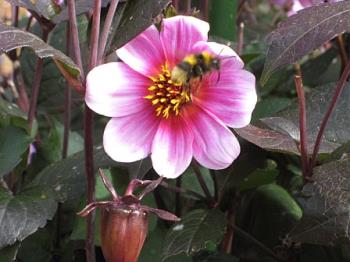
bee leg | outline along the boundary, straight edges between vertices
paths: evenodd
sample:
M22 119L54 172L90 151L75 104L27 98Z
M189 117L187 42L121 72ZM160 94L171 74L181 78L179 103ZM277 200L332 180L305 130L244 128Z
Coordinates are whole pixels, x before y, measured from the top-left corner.
M194 65L193 71L193 75L196 77L200 77L202 81L202 77L204 73L202 67L198 65L196 65L195 67Z
M218 72L218 76L217 78L216 85L220 80L221 74L219 70Z

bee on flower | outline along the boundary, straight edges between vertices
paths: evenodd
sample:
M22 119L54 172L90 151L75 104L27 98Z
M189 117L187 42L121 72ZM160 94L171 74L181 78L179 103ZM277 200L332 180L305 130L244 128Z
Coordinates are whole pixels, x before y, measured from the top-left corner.
M229 128L240 128L248 125L257 100L254 75L243 69L244 63L232 49L224 45L208 41L209 24L196 18L188 16L176 16L171 18L164 19L160 31L153 25L118 50L117 54L122 62L108 63L95 68L87 75L87 87L85 99L88 106L96 112L111 118L104 131L103 141L105 152L118 162L134 162L150 155L154 169L159 175L169 178L175 178L182 174L190 164L193 158L206 168L221 169L228 167L239 155L240 147L236 138Z

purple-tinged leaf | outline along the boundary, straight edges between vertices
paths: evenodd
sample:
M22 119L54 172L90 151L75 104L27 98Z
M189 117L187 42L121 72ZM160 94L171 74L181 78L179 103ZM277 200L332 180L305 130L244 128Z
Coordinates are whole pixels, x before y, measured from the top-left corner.
M160 177L156 180L154 180L146 186L138 196L138 200L139 198L140 200L146 195L154 191L162 181L163 179L163 177Z
M8 52L14 49L18 48L27 47L32 49L38 57L43 58L51 57L52 58L63 64L63 65L71 75L77 77L80 73L77 65L68 57L60 51L47 44L38 37L33 34L26 32L14 27L8 26L4 24L0 23L0 53L4 52Z
M179 223L176 224L168 231L163 248L162 260L165 260L169 257L177 254L184 253L191 255L204 249L208 243L215 245L221 241L223 236L226 223L225 222L225 215L219 210L215 209L207 210L198 209L192 211L184 216Z
M36 13L57 24L60 22L68 20L68 13L67 6L60 6L60 7L50 0L39 0L35 1L31 0L5 0L13 5L25 8ZM95 0L75 0L76 6L76 14L79 15L89 11L93 9ZM104 7L108 5L111 0L102 0L102 6Z
M298 148L296 143L291 136L269 129L265 129L251 125L245 127L240 129L235 129L235 131L239 136L252 143L266 150L286 153L290 153L300 155Z
M6 246L13 244L17 241L21 241L45 225L48 220L52 219L57 207L57 204L51 191L40 187L35 187L26 190L16 195L14 195L2 188L0 188L0 249Z
M147 206L143 206L143 204L141 207L144 211L153 213L159 217L160 218L164 220L171 221L175 221L177 222L181 220L180 218L179 218L175 215L167 211L159 209L153 208Z
M108 53L110 53L121 47L146 29L155 22L155 19L162 11L171 1L169 0L135 0L131 1L127 1L126 5L119 23L115 31L111 37L111 44Z
M299 145L300 141L300 131L297 125L299 120L295 118L299 117L298 112L294 112L298 114L296 114L294 119L294 121L281 117L271 117L260 119L260 121L273 130L280 133L288 135L294 139ZM341 145L327 140L328 139L322 139L319 152L321 154L327 154L331 153ZM310 132L307 141L308 153L311 154L313 147L315 143L317 132ZM314 111L310 111L310 117L313 112Z
M324 134L323 141L324 149L334 149L340 145L347 143L350 141L350 97L350 84L346 84L343 92L339 98L335 109L330 118ZM318 87L306 95L307 124L308 136L308 141L315 141L322 120L334 94L336 83L330 83L323 86ZM280 116L293 122L295 126L298 126L299 117L297 101L288 108L280 113ZM271 123L264 122L271 127Z
M60 12L60 7L50 0L40 0L36 1L28 0L6 0L6 1L15 6L23 7L24 8L28 10L33 11L38 14L46 18L46 19L50 19Z
M114 201L118 201L119 199L119 197L113 186L113 185L106 175L104 173L102 169L99 169L99 173L104 185L105 185L106 189L112 194L113 198Z
M79 15L87 12L93 9L95 1L96 0L77 0L75 1L76 7L76 14ZM56 24L61 23L59 22L65 21L69 19L67 6L66 6L62 8L62 11L52 18L52 22L53 22ZM101 6L104 7L108 5L111 0L102 0L101 2ZM123 0L119 1L122 2L123 2Z
M100 201L98 202L93 202L84 207L85 208L76 214L84 217L88 215L97 208L107 207L114 204L110 201Z
M303 217L297 226L290 233L293 240L298 242L322 245L350 244L350 165L350 160L346 159L328 163L315 168L313 178L314 182L307 184L303 189L304 198L298 199L303 209L304 213Z
M279 24L278 28L267 36L268 51L265 66L261 78L261 83L264 84L275 70L285 65L293 63L311 51L319 47L336 36L346 31L350 30L350 1L343 1L331 4L327 3L305 9L300 11L295 15L291 16Z
M299 133L299 109L296 101L291 106L278 114L278 117L271 117L259 119L264 124L263 128L250 125L244 128L235 130L241 137L258 146L267 150L289 153L300 155L297 146L300 140ZM330 154L342 145L346 144L350 142L350 113L350 84L347 84L339 99L335 109L328 122L321 144L319 154ZM306 100L308 144L308 151L311 155L321 122L329 105L331 99L334 93L336 83L330 83L323 86L315 88L311 92L306 94Z

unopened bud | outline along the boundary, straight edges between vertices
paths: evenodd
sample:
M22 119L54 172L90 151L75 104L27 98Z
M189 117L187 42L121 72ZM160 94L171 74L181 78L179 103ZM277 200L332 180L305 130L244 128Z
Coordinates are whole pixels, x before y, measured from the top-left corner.
M101 221L100 228L102 252L107 262L135 262L137 261L148 232L148 220L146 212L136 207L124 206L115 207L111 205L101 209Z

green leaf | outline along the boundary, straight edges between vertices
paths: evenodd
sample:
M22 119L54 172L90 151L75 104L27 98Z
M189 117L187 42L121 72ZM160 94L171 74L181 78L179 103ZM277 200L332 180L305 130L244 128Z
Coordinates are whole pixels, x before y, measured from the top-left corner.
M263 99L257 103L253 113L252 119L253 118L252 122L254 122L261 118L270 116L275 114L285 109L290 105L292 101L289 98L281 97L270 96L265 99Z
M86 190L85 165L84 152L79 152L65 159L50 165L40 172L28 186L43 185L49 187L55 192L57 201L61 202L75 200L82 196ZM98 168L101 168L116 165L117 162L115 162L108 157L101 146L94 148L94 165L96 172Z
M115 31L115 34L111 36L112 38L111 45L108 53L110 53L121 47L139 34L141 33L155 22L154 20L161 12L171 1L169 0L135 0L131 1L127 1L127 3L123 13L118 27Z
M0 178L5 174L9 172L14 168L21 162L22 158L22 154L27 150L29 145L32 141L32 137L31 139L26 132L22 129L10 126L4 128L0 128Z
M37 122L35 119L31 128L29 127L27 118L27 114L20 110L17 105L9 102L1 98L0 99L0 126L6 126L10 125L21 128L26 130L29 135L33 138L35 137L37 130Z
M14 27L8 26L0 22L0 53L4 52L8 52L15 49L22 47L28 47L32 49L38 57L43 58L50 57L57 60L62 63L69 67L71 71L71 75L75 77L75 78L79 76L80 72L78 66L68 57L60 51L47 44L38 37L28 32L26 32Z
M6 247L1 249L0 252L0 261L9 262L15 261L18 251L19 245L17 242L16 244L9 246Z
M252 189L260 186L265 184L269 184L274 182L279 173L278 169L272 168L261 169L257 168L252 174L243 179L238 188L242 191Z
M237 214L235 220L236 225L268 247L272 248L281 244L281 238L285 236L296 224L302 218L302 210L297 203L285 189L278 185L274 184L262 185L254 191L250 191L243 195L238 207L237 208ZM256 253L262 250L257 250L253 247L251 242L242 236L241 235L236 239L238 252L237 255L245 257L250 254L255 254L257 256L257 260L252 261L263 261L260 256L263 252Z
M17 259L18 261L33 262L43 262L54 261L53 256L56 255L52 251L52 244L55 238L55 234L53 230L49 230L50 226L46 227L38 230L38 231L31 235L23 241L22 241L18 252Z
M205 195L202 188L199 183L197 178L192 168L190 166L185 172L182 176L182 188L191 190L203 196L205 196ZM208 169L200 166L200 170L204 180L208 188L211 195L214 195L214 185L213 180Z
M238 4L238 0L223 0L219 1L211 1L211 6L209 22L211 27L210 30L210 35L218 36L227 40L234 41L236 40L237 33L236 22L236 15Z
M162 256L163 260L171 256L182 253L189 255L196 253L206 248L209 243L218 244L223 237L225 226L225 217L223 213L217 209L205 210L198 209L191 212L182 217L182 220L171 228L168 233L163 248L163 252Z
M350 185L349 174L350 166L350 159L345 159L328 163L315 168L313 178L314 182L305 185L302 192L306 197L300 198L299 201L304 211L304 215L302 219L295 229L290 234L294 240L302 243L306 243L322 245L332 245L341 244L348 245L350 242L350 231L349 227L350 219L349 213Z
M326 3L301 10L295 15L291 16L280 23L278 28L267 37L268 52L264 70L260 80L262 84L266 83L272 72L281 67L295 62L311 51L319 47L326 42L345 31L349 31L350 27L350 4L347 0L336 3Z
M167 232L167 228L164 227L160 225L158 225L158 226L155 230L151 231L150 232L147 237L139 259L138 261L141 262L160 262L162 261L161 257L162 247L164 244L164 240L166 236ZM177 261L185 262L189 262L193 260L189 257L183 254L179 254L171 257L165 260L165 262L179 262Z
M53 120L53 126L50 131L47 137L43 141L41 148L43 151L45 159L50 163L58 161L62 159L63 141L64 132L64 128L62 124L56 120ZM76 132L69 131L69 135L68 150L67 155L69 156L80 151L84 150L84 141L82 137Z
M2 188L0 188L0 248L13 244L17 241L21 241L31 234L35 232L38 228L42 227L46 224L47 220L52 219L57 207L57 203L54 199L52 192L42 187L33 187L27 189L16 195L14 195Z
M193 262L238 262L241 261L237 258L225 253L215 252L201 252L201 253L197 255L193 258Z

